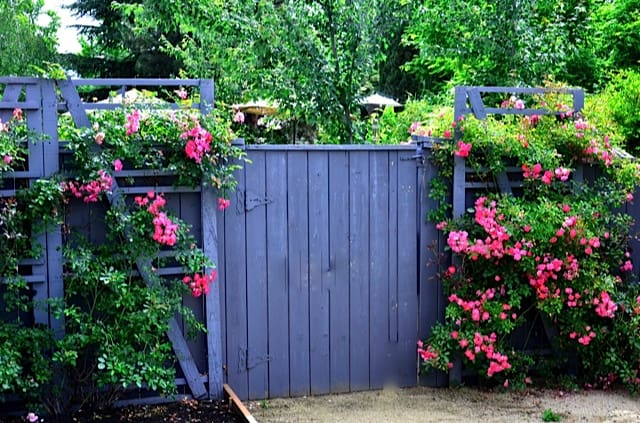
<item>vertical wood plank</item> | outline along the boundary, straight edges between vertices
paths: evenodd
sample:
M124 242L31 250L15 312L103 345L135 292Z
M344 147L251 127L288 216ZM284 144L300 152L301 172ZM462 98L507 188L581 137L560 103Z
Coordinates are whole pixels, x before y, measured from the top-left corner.
M207 329L205 347L207 366L209 399L221 399L223 395L223 375L222 322L221 305L222 299L219 276L212 284L211 289L204 301L205 311L205 321ZM220 273L218 253L218 214L216 204L216 196L214 190L209 186L202 186L200 197L200 211L202 244L203 252L216 267ZM205 269L208 274L214 269Z
M348 392L350 387L349 354L349 326L348 322L349 310L349 171L348 152L342 151L330 152L329 167L329 190L330 270L327 274L330 293L330 359L331 393Z
M399 340L398 359L401 364L399 371L399 383L403 386L413 386L417 383L416 360L417 362L416 345L418 333L417 322L417 282L418 284L416 243L417 237L417 186L416 165L415 161L400 161L398 163L398 222L402 222L398 226L398 307L399 327L398 336Z
M399 328L398 315L398 281L399 277L398 260L398 227L399 223L398 218L399 200L398 193L399 187L398 176L399 156L397 152L391 152L389 162L389 221L388 225L389 229L389 237L388 276L389 280L387 289L388 295L388 329L387 338L390 343L394 344L395 354L397 354L398 332Z
M268 317L267 321L269 338L268 344L269 364L269 396L274 397L289 397L289 318L288 295L289 287L288 270L289 250L287 245L288 241L287 210L287 153L280 151L269 151L266 156L266 190L267 196L271 201L266 207L267 241L267 255Z
M350 329L350 387L352 391L369 389L369 243L369 152L355 151L350 153L350 179L349 188L350 192L349 211L350 250L349 259L350 311L349 315Z
M28 168L32 175L41 178L46 176L44 147L44 143L40 142L44 130L42 109L36 110L26 110L24 114L28 128L36 134L36 139L29 139L28 148ZM35 284L31 287L35 290L34 300L38 302L43 303L48 299L50 286L48 278L48 254L56 255L56 251L50 251L47 247L47 238L46 234L39 234L32 238L35 243L39 244L45 259L43 263L32 266L33 274L44 275L47 282L42 284ZM40 85L36 84L27 84L25 87L25 99L28 101L42 102L42 94ZM46 307L36 307L33 311L35 322L46 325L51 325L49 311ZM33 183L32 179L29 184Z
M420 172L419 176L422 180L422 195L420 199L422 212L421 221L421 236L419 269L420 296L419 300L418 339L425 339L430 335L431 329L439 320L444 319L444 310L445 304L442 284L438 276L441 269L441 254L443 254L443 246L440 232L435 227L435 223L427 221L426 214L438 207L438 201L429 198L429 181L437 176L437 169L431 165L429 160L430 150L425 150L425 166ZM420 384L430 386L444 386L449 380L443 372L431 372L420 377Z
M247 354L249 393L249 399L259 399L268 397L268 367L267 282L266 237L266 208L263 204L246 211L247 261L247 294L248 350ZM264 152L257 151L252 154L252 163L246 166L246 201L252 198L262 199L266 198L265 170L266 161Z
M288 237L289 277L289 309L290 313L289 326L290 373L290 393L294 396L308 395L310 391L309 350L309 285L308 252L308 202L307 153L303 151L289 151L287 180L288 188L288 224L289 232Z
M310 349L310 371L311 395L330 393L329 293L327 285L327 273L330 265L329 256L329 192L328 175L329 158L328 153L323 151L310 151L308 176L309 182L309 257Z
M218 259L216 263L217 269L217 278L216 282L217 288L215 291L219 297L218 305L219 307L219 315L221 334L221 349L220 358L221 360L223 383L228 383L227 337L228 330L226 320L227 297L226 288L226 244L225 240L227 236L227 210L217 212L217 241ZM206 193L203 198L207 199L203 206L212 207L209 202L216 201L212 199L210 193ZM243 191L245 188L238 180L237 191ZM214 210L218 208L215 202L213 204ZM215 305L211 305L211 311L215 310ZM209 342L215 342L215 339L209 338ZM209 362L210 366L216 364ZM243 170L238 170L235 174L240 172ZM216 316L211 316L212 320Z
M191 226L190 232L195 239L198 245L204 248L202 241L201 208L202 207L199 193L183 193L174 196L177 202L178 215L181 219ZM199 369L207 369L207 363L206 353L207 349L206 336L204 333L199 333L193 338L187 337L189 328L181 321L182 330ZM204 297L194 298L189 292L183 295L183 305L192 310L195 318L200 322L207 324L204 307Z
M240 398L248 399L248 380L246 356L248 343L247 334L247 322L246 231L244 203L244 192L237 191L236 195L232 195L230 207L225 211L225 258L224 279L226 299L226 355L227 377L229 383ZM237 172L238 187L245 186L245 168Z
M370 332L369 340L370 362L370 389L382 389L393 376L391 371L393 360L391 355L388 336L389 324L388 294L389 276L388 259L390 255L389 246L389 156L387 151L370 152L370 173L369 177L370 195L370 216L369 231L370 253L369 262L370 284L369 300L370 304Z

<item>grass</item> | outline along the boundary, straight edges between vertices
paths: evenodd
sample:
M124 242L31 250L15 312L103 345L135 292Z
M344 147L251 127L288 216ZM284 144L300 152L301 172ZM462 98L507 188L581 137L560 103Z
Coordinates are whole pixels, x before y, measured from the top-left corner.
M541 417L543 422L560 422L562 418L559 414L554 413L550 408L543 410Z

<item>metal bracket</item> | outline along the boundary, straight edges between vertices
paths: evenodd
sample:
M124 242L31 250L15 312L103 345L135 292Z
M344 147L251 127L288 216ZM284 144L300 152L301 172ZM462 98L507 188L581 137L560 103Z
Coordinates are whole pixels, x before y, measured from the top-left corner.
M266 363L272 360L272 357L267 354L263 355L257 355L254 351L253 353L249 348L246 353L247 357L246 368L249 370L261 364Z
M265 196L260 196L250 191L243 192L237 192L237 210L238 214L250 211L260 206L267 205L273 203L273 200Z
M259 355L249 349L244 349L240 348L238 358L238 372L241 373L244 371L252 369L264 363L267 363L272 360L272 357L267 354L263 355Z

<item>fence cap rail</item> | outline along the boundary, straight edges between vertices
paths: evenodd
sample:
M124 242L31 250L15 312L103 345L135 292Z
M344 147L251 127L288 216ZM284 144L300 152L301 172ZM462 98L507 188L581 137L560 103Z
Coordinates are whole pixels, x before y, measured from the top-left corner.
M137 79L117 78L104 78L102 79L72 79L73 84L76 86L83 86L87 85L96 86L125 86L129 87L146 86L198 86L207 79L190 79L144 78Z
M415 145L408 143L403 144L352 144L348 145L328 144L247 144L244 148L248 151L329 151L411 151L415 150Z

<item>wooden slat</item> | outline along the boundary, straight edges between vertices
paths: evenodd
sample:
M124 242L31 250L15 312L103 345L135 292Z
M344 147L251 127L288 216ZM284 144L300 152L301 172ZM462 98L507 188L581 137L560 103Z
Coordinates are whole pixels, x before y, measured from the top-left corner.
M181 329L176 320L172 318L169 322L169 329L166 334L172 344L177 358L181 366L184 376L188 383L190 389L194 398L201 399L207 396L207 392L204 385L201 375L195 363Z
M330 291L330 353L331 361L330 365L331 387L331 393L348 392L350 387L349 372L349 327L347 320L349 313L349 189L349 171L348 152L338 151L331 153L329 161L329 224L330 236L329 240L330 256L330 272L328 272L328 284Z
M419 300L418 339L425 339L430 335L432 327L439 321L444 319L444 309L446 305L442 284L439 277L444 242L440 231L435 228L435 223L422 218L421 223L421 232L419 248L420 253L419 268ZM420 172L419 176L422 181L422 189L420 216L424 217L430 210L434 210L439 206L438 201L429 198L429 181L437 177L438 171L434 166L425 166ZM433 372L420 376L420 385L435 386L445 386L449 378L442 372ZM425 153L425 163L429 163L429 157L431 153L428 149ZM442 265L446 265L446 261Z
M25 97L27 101L33 102L38 104L37 108L26 111L23 115L30 130L37 134L43 133L43 120L42 111L39 106L42 104L42 97L41 89L39 84L30 84L25 86ZM29 171L34 172L39 178L45 176L45 159L43 143L30 139L28 145L29 154L27 161ZM35 322L49 326L50 322L49 310L44 307L35 307L33 313ZM34 300L43 303L49 298L49 288L48 284L35 284L35 289ZM46 234L39 234L33 237L33 241L42 248L43 254L48 255ZM47 270L47 264L31 266L34 273L44 275L46 281L48 277Z
M227 331L226 316L226 259L225 255L226 249L226 220L227 210L218 212L217 219L217 240L216 244L218 260L216 261L217 271L217 278L216 282L217 288L214 292L219 295L217 307L219 307L220 337L221 348L219 357L213 357L220 359L220 363L222 370L223 383L227 381L228 368L227 351L227 339L226 335ZM214 201L214 209L217 208L217 202L211 198L211 193L206 188L203 192L203 207L207 206L210 207L211 202ZM244 190L243 185L238 184L236 190ZM211 343L216 341L209 338ZM210 366L215 363L209 363Z
M58 99L55 89L54 81L42 79L40 83L42 106L42 133L47 134L47 138L41 142L43 150L43 176L49 177L60 171L58 129L57 103ZM48 298L54 300L64 298L63 264L62 247L62 234L60 225L49 229L45 236L48 285ZM64 333L64 318L55 319L50 306L48 306L49 320L49 326L52 330L55 337L60 338Z
M390 153L389 164L389 221L388 225L389 229L388 237L389 241L388 276L387 292L388 300L387 308L388 326L387 339L394 349L394 356L397 355L397 350L399 326L398 310L399 306L398 293L399 274L398 263L398 249L404 247L398 244L398 228L401 223L398 218L399 208L405 206L399 203L399 194L398 169L400 165L400 158L398 154L394 152Z
M201 197L199 193L178 193L167 196L167 205L172 204L175 200L177 216L190 225L190 233L194 238L198 246L203 247L202 234ZM198 369L207 369L207 361L206 354L202 354L207 351L206 333L198 333L193 337L187 337L187 343L196 363ZM196 320L204 323L208 325L205 314L204 303L204 296L194 298L191 293L183 294L182 305L192 310ZM188 333L189 327L183 322L181 322L181 327L184 334ZM180 319L180 316L176 316L176 320ZM181 269L180 275L185 272Z
M174 176L175 174L174 172L164 171L153 169L129 170L125 169L115 174L116 178L137 177L162 176Z
M249 341L247 347L247 358L249 393L249 399L259 399L268 397L268 373L269 367L268 338L267 267L267 256L266 205L255 207L248 211L245 207L247 231L247 262L251 264L247 268L247 280L251 287L247 292L251 293L247 296L247 336ZM265 168L266 162L264 153L252 154L252 164L246 167L246 174L247 182L246 195L254 195L260 197L266 197Z
M225 248L224 253L225 265L224 269L225 297L227 305L225 310L226 338L226 354L227 382L232 386L241 398L248 398L247 350L249 341L247 337L247 307L248 283L246 275L248 263L246 259L246 230L244 200L243 192L238 191L231 199L231 205L225 212ZM245 168L235 173L239 188L245 186Z
M0 102L0 109L7 109L12 110L17 108L21 109L25 111L36 111L40 110L41 106L40 102L35 100L25 101L8 101L4 100Z
M241 416L244 422L249 423L258 423L255 419L244 405L238 396L228 384L224 384L224 391L225 397L228 397L230 403L230 407L237 410Z
M213 80L205 79L207 80L198 80L199 87L200 91L200 98L201 102L198 106L202 114L208 114L212 112L214 107L214 84Z
M198 86L202 81L198 79L178 79L156 78L138 78L134 79L128 78L78 78L71 81L76 87L81 86L119 86L132 87L179 86Z
M416 216L417 208L417 186L416 167L415 163L400 161L398 168L398 223L398 282L399 350L398 361L403 364L400 369L399 382L402 386L413 386L417 383L416 364L416 341L418 330L416 317L418 312L417 297L417 256L415 248L424 248L416 246L417 232L418 228Z
M385 145L357 144L315 144L311 145L307 144L249 144L244 147L248 152L255 151L283 151L287 152L296 151L302 151L312 153L318 151L396 151L415 152L415 146L407 144Z
M369 262L370 288L369 293L370 315L369 349L370 353L370 389L382 389L392 376L393 360L388 335L389 327L388 286L390 282L388 260L390 256L389 245L389 236L390 232L389 221L389 152L370 152L369 188L370 192L370 212L369 233L370 251Z
M288 293L289 289L288 268L287 182L287 157L285 152L269 152L266 156L266 196L272 200L266 207L267 247L267 273L268 295L267 303L268 315L267 321L269 338L268 342L269 366L269 397L289 397L289 323ZM255 152L249 152L250 160Z
M221 304L223 299L220 280L220 275L211 285L211 292L204 298L205 308L205 319L207 330L206 339L208 387L210 399L221 399L224 379L223 373L222 318ZM202 247L204 254L217 266L218 276L221 272L218 251L218 215L216 194L211 187L205 186L202 190L200 198L201 202L200 212L201 216ZM214 269L205 269L208 274Z
M312 395L326 394L331 391L330 380L330 329L328 275L330 271L329 246L329 186L328 182L329 152L314 152L309 155L309 168L308 172L309 194L309 301L310 361L310 382Z
M40 80L40 78L30 77L6 77L2 76L4 77L0 77L0 84L18 84L22 85L29 84L38 84Z
M287 195L288 211L288 253L289 309L290 315L289 324L290 394L294 396L308 395L310 391L309 370L309 291L308 236L308 199L307 170L307 152L292 151L288 155L287 170L287 177L288 191Z
M350 351L350 390L365 390L369 388L369 209L369 152L350 152L349 191L349 226L350 230L349 259L349 281L350 293L349 297Z
M9 82L4 88L2 98L0 98L0 119L4 122L11 120L13 109L16 107L15 104L10 104L17 102L22 92L23 88L23 84L15 82Z
M21 276L24 281L28 283L37 284L42 284L45 282L47 282L47 278L45 274L35 274L33 275L25 275ZM0 283L5 283L5 279L0 277ZM47 287L45 285L42 289L46 291Z
M150 191L153 191L157 193L185 193L200 192L202 188L198 187L185 187L163 186L134 186L130 187L121 187L120 192L124 194L145 194ZM121 175L115 174L119 177Z

